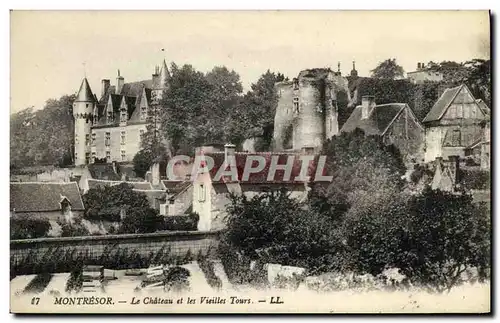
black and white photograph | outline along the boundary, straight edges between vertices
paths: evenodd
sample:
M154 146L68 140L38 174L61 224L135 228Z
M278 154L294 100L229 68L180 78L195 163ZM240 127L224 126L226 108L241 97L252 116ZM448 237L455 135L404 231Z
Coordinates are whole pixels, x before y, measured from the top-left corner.
M492 108L490 26L492 18L489 10L395 11L357 10L190 11L14 10L10 11L10 209L10 312L44 314L207 313L274 314L312 313L335 314L491 313L492 239L492 157L490 148Z

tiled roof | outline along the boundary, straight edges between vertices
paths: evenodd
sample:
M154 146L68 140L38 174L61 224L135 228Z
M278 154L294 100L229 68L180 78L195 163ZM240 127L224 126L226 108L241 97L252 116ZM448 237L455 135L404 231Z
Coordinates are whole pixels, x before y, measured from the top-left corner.
M142 95L142 91L144 87L149 88L153 87L152 86L152 81L150 78L149 80L137 81L138 82L125 83L122 88L121 95L131 96L136 97Z
M124 183L129 185L133 187L133 189L142 190L152 190L152 186L151 183L147 182L138 182L122 181L100 180L93 179L89 179L87 180L89 189L106 186L113 186L118 185Z
M82 82L76 97L75 102L83 101L84 102L94 102L95 98L94 94L92 92L89 84L86 78L85 77L82 81Z
M156 201L159 200L165 200L166 198L166 193L162 190L150 190L134 189L132 190L136 192L145 194L149 202L151 207L153 207L156 205Z
M299 158L300 154L274 153L270 152L254 153L246 153L236 152L235 155L236 165L238 176L238 180L243 183L252 183L256 184L263 183L281 183L286 184L291 183L300 183L303 182L294 179L299 176L303 162ZM256 156L256 155L264 157L266 162L263 170L259 172L250 174L248 180L242 181L243 173L246 161L248 156ZM293 164L290 177L287 181L284 177L285 170L277 170L273 179L269 182L267 179L273 156L276 156L278 165L282 165L286 164L288 157L293 156ZM223 151L204 154L214 159L214 166L210 171L210 175L213 181L215 181L215 177L219 169L223 167L225 155ZM308 168L308 175L313 179L317 161L317 155L314 160L311 162ZM231 181L230 177L226 178L222 177L219 181L227 183ZM257 166L257 162L255 160L252 165L253 167Z
M110 164L88 164L88 169L91 175L92 179L109 180L119 181L121 178L121 176L115 172L112 165Z
M424 119L423 122L427 122L440 120L442 116L446 110L453 101L464 85L462 85L452 88L447 88L433 106L429 112Z
M51 183L29 182L22 183L10 183L10 208L11 210L15 209L16 212L40 212L57 211L61 210L60 203L65 196L71 204L71 209L79 211L84 209L83 201L82 201L79 189L76 182L64 183Z
M341 132L350 132L357 128L361 129L368 135L383 135L388 128L399 114L404 110L407 105L403 103L392 103L388 104L376 105L371 112L368 118L364 119L361 118L362 114L362 106L357 106L343 126L342 126Z

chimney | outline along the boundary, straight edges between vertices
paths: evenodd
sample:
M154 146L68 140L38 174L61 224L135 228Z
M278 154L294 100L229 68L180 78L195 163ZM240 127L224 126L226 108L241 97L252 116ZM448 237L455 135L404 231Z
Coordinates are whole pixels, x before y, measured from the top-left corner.
M459 182L459 173L460 169L459 162L459 156L449 156L449 165L448 167L450 171L452 181L454 185L457 185Z
M230 156L234 156L235 154L235 145L229 143L224 145L224 159L225 167L229 166L228 165L228 157Z
M102 79L101 82L101 97L103 97L107 92L109 88L110 84L110 80L108 79Z
M116 85L115 94L120 94L122 90L124 83L124 79L120 74L120 70L118 70L118 74L116 80Z
M419 61L417 64L417 71L421 69L421 64Z
M362 113L361 120L366 119L369 117L372 110L375 106L376 105L374 96L363 96L362 99L362 105L361 103L362 109Z

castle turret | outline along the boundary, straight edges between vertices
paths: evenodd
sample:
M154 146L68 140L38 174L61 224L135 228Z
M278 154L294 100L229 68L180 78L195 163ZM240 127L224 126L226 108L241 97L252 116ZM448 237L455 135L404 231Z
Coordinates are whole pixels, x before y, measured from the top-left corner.
M170 82L171 76L169 71L165 60L163 60L162 69L161 68L160 79L160 86L161 88L165 88L168 84Z
M75 125L75 131L74 142L75 150L74 154L75 165L82 165L88 163L88 159L90 158L90 144L91 128L93 117L92 116L96 102L95 97L91 90L88 80L85 77L82 82L73 105L73 114Z

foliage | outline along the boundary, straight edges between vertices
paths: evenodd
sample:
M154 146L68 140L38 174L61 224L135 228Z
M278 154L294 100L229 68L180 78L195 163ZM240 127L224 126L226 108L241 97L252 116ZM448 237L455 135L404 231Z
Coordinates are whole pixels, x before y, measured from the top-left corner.
M127 210L127 213L120 226L118 233L149 233L158 231L164 229L164 223L163 216L159 215L153 208L132 207Z
M144 149L141 149L141 150L137 152L133 159L134 171L137 176L145 179L145 175L152 165L154 160L154 157L152 153Z
M24 289L24 293L41 293L47 286L52 278L52 274L51 274L47 272L42 272L44 273L37 274L28 284Z
M94 220L101 221L103 220L116 222L120 221L122 212L129 214L129 209L147 209L150 207L146 196L142 193L133 191L132 186L122 182L121 184L112 186L101 186L89 189L86 194L82 197L84 205L86 206L84 217L89 220Z
M324 264L335 265L335 252L340 248L339 243L335 236L337 230L327 215L320 214L306 209L301 203L291 198L285 190L267 192L249 199L245 196L231 196L231 203L228 209L229 215L225 239L228 244L251 259L259 259L265 262L275 262L287 265L318 268L318 270L326 270Z
M60 221L58 221L58 223L61 227L61 237L80 236L85 236L90 235L90 233L88 229L82 224L82 220L79 218L75 218L72 222Z
M51 227L50 222L45 219L39 219L31 218L26 216L26 217L10 218L10 239L24 239L39 238L46 237Z
M114 269L118 270L136 268L146 268L150 266L159 264L180 265L187 263L189 259L184 255L173 255L169 247L165 244L155 252L151 251L148 255L143 255L136 249L121 248L118 244L111 243L104 246L104 249L101 255L97 257L88 249L83 250L79 247L68 248L64 247L49 248L44 252L36 252L36 250L31 250L20 258L11 257L10 262L10 270L13 275L24 275L47 272L54 273L72 272L76 268L82 268L86 265L98 265L103 266L108 269Z
M294 274L290 277L279 275L276 277L273 283L273 287L279 289L293 290L297 290L299 286L304 280L305 277L302 275L297 275L296 273L292 273Z
M70 293L74 291L75 292L77 293L82 289L83 285L83 272L81 267L71 271L70 276L66 283L66 286L65 290Z
M467 189L471 189L482 190L490 189L491 185L491 174L489 171L479 170L472 170L460 169L459 172L460 184L463 188Z
M197 261L209 285L213 288L217 290L219 290L222 286L222 282L220 278L216 276L213 262L212 262L206 258L208 257L198 256Z
M190 289L189 282L190 273L187 269L180 267L173 267L168 270L166 274L165 285L165 289L168 291L180 292L188 290Z
M191 213L187 215L175 216L169 216L165 217L164 222L164 229L171 231L196 231L199 219L199 215L196 213Z
M75 96L73 95L65 95L58 99L48 99L43 109L34 111L32 107L10 115L10 164L18 167L22 167L34 165L53 165L64 166L72 163L74 128L73 118L71 114L71 109Z
M395 58L390 58L378 64L371 72L373 78L382 79L389 79L393 80L399 78L404 78L404 71L402 67L398 65Z
M237 73L230 71L225 67L216 67L206 75L196 70L190 65L185 65L180 68L172 63L170 84L161 103L162 133L168 138L174 154L192 154L194 147L213 142L219 142L224 140L224 131L230 112L234 107L242 90L242 86Z
M230 141L236 144L240 144L245 138L249 138L257 136L261 138L262 142L258 146L258 151L264 151L269 149L273 135L275 113L278 101L278 97L274 86L276 82L284 81L286 79L284 75L280 73L275 73L268 70L257 81L251 85L251 89L240 99L236 108L232 110L227 129L226 137Z

